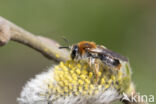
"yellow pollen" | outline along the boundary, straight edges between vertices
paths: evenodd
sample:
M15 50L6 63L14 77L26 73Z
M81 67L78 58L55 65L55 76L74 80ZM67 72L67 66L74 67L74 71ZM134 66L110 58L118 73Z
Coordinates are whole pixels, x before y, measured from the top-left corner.
M106 86L105 84L105 89L109 88L109 87L108 83Z
M86 65L84 65L82 69L85 69L86 70L88 66Z
M82 70L82 74L87 75L89 73L85 70Z
M75 80L77 80L77 75L76 74L72 74L72 78Z
M69 89L72 90L73 89L72 85L69 85Z
M77 91L76 90L75 95L79 95L79 92Z
M69 69L65 66L62 67L65 72L69 71L67 70Z
M63 67L64 67L64 63L62 62L60 62L60 66Z
M83 83L83 81L82 80L78 80L78 82L81 86Z
M92 95L92 92L94 91L90 90L89 91L89 95Z
M67 65L69 66L69 68L73 70L73 66L71 64Z
M58 58L60 57L59 54L54 55Z
M113 75L112 74L111 78L114 82L115 80L115 76Z
M80 77L83 81L86 77L84 75L81 75Z
M53 85L51 84L50 83L48 87L51 89L53 88Z
M57 70L59 69L59 66L55 66L54 69Z
M112 82L111 78L108 82L110 85Z
M56 89L60 94L62 92L60 88L61 87L57 87Z
M91 71L89 74L89 78L92 78L93 74Z
M85 86L85 90L88 90L88 85L87 84L83 85Z
M96 78L96 76L94 72L94 70L90 69L90 68L87 63L81 62L76 63L72 61L67 61L66 63L62 62L60 62L60 64L54 67L53 73L50 76L52 77L45 83L48 83L48 88L49 93L55 92L53 93L58 95L56 96L68 96L72 94L76 95L80 95L91 96L102 91L104 91L109 88L113 88L118 89L118 88L122 89L120 87L123 83L123 74L121 70L114 72L116 71L113 71L107 70L107 66L104 70L101 66L98 73L97 74L98 78ZM128 91L129 89L128 90L124 90L124 91ZM123 87L122 91L124 89ZM116 83L117 82L119 83Z
M70 70L70 73L73 74L75 72L72 70Z
M105 79L103 78L102 77L101 82L102 85L105 84Z
M102 87L102 85L100 85L99 84L98 89L101 89Z
M64 86L64 85L62 81L60 81L58 82L60 86Z
M76 70L77 74L80 74L81 73L80 69L78 69Z
M84 96L85 95L88 93L85 91L82 92Z
M102 73L100 72L98 72L98 77L100 77Z
M94 90L96 91L93 93L97 94L98 92L98 90Z
M80 63L79 65L78 63L77 66L80 70L81 66Z
M89 79L85 79L85 82L88 84L90 84L90 80Z
M91 87L89 88L94 89L94 86L92 85L89 86Z
M64 91L67 92L68 92L68 88L66 87L64 87Z
M65 86L68 86L68 82L69 81L65 80L64 81Z
M53 78L57 81L61 81L60 80L58 76L56 76Z
M79 88L79 91L82 91L82 86L77 87Z

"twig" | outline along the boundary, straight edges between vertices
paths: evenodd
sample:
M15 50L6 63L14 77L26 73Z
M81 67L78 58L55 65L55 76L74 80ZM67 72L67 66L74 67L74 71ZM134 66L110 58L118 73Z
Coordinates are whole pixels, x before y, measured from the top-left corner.
M60 46L56 41L48 39L48 38L40 36L36 36L33 34L23 29L7 20L2 17L0 17L0 45L2 46L9 42L10 40L18 42L28 46L36 50L41 53L45 56L50 59L52 59L56 61L64 61L69 59L69 52L66 50L62 49L58 49L59 45Z

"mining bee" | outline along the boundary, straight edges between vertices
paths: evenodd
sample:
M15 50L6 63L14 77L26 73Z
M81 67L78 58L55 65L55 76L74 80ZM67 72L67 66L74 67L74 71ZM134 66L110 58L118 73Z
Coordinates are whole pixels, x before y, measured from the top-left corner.
M111 69L118 69L118 71L121 67L121 61L129 61L125 57L108 49L103 46L99 45L97 45L93 42L86 41L82 41L76 44L71 47L59 47L62 48L69 48L70 50L70 55L72 60L77 61L84 60L88 63L91 68L93 68L96 75L96 77L99 70L99 66L101 65L109 67Z

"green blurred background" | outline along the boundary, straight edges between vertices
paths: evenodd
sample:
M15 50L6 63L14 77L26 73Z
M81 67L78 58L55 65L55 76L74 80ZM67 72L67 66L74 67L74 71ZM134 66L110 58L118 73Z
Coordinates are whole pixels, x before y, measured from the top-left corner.
M62 36L65 36L72 44L84 40L94 41L98 44L102 44L111 49L128 57L130 61L133 72L133 80L136 86L138 92L142 95L146 94L148 95L154 95L156 98L156 54L155 56L156 50L156 4L154 0L115 0L111 1L101 0L0 0L0 15L8 19L16 24L33 33L38 35L42 35L56 40L63 44L65 43L61 39ZM23 85L31 78L38 73L47 70L48 67L52 66L53 62L49 60L44 57L39 53L23 45L14 42L10 42L10 43L0 48L0 104L17 104L16 99L19 95Z

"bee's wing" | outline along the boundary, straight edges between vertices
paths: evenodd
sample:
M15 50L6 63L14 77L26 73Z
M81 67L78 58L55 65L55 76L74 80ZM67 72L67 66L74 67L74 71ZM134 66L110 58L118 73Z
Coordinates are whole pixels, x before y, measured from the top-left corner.
M96 48L92 49L87 48L86 50L89 52L94 53L102 53L103 52L100 48Z
M125 57L121 55L106 48L101 46L97 46L99 47L92 49L87 50L92 53L97 53L106 55L111 57L117 59L125 61L127 61L129 60Z

